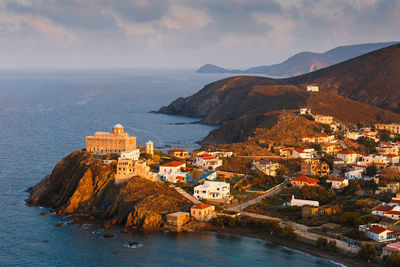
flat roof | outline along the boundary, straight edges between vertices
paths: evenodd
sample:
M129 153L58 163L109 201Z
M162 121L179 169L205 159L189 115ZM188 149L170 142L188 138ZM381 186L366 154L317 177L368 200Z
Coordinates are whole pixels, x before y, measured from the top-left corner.
M188 212L177 212L169 214L166 216L172 216L176 217L184 215L189 214Z

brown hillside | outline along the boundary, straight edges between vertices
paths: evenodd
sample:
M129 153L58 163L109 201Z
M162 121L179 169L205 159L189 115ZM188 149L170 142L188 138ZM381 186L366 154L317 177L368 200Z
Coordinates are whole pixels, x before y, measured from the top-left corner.
M337 94L364 103L395 111L400 113L400 43L392 46L378 50L369 53L347 61L311 73L283 80L286 82L304 88L305 84L312 82L318 84L321 91L333 94Z

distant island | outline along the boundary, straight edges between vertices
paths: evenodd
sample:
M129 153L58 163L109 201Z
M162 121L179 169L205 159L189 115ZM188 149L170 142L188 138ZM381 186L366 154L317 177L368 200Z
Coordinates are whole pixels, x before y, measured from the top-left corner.
M378 49L390 46L398 42L383 42L381 43L371 43L336 47L323 53L307 52L301 52L289 58L282 63L270 65L253 67L245 70L233 69L227 69L211 64L206 64L199 68L195 73L221 73L244 74L262 74L274 77L289 77L303 74L321 69L367 53Z

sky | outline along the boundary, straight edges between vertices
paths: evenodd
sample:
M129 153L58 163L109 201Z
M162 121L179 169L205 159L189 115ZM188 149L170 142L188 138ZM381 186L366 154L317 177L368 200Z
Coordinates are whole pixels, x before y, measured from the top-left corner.
M196 68L206 63L210 63L229 68L242 68L279 63L298 52L304 51L323 52L337 46L362 43L394 41L400 40L400 0L191 0L17 0L0 0L0 68L44 68L48 67L85 68Z

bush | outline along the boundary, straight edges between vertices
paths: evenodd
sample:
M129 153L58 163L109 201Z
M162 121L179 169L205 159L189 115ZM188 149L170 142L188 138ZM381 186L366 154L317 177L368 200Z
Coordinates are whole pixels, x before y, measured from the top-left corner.
M344 212L339 218L339 223L344 226L353 227L358 227L361 223L360 215L356 212Z
M294 240L297 236L297 235L294 229L291 225L286 225L282 230L282 235L289 240Z
M389 266L400 266L400 252L396 251L397 252L394 252L387 262Z
M359 253L359 257L364 260L367 261L372 261L374 260L376 256L376 252L375 247L371 244L364 244L361 249Z
M328 250L335 251L337 250L337 244L335 240L330 240L332 241L329 241L327 248L328 246Z
M353 229L353 230L348 233L347 232L347 236L353 239L361 241L367 240L366 233L362 231L360 231L356 228Z
M328 241L327 239L323 237L319 237L317 240L317 246L322 250L326 250L328 246Z

